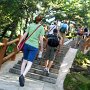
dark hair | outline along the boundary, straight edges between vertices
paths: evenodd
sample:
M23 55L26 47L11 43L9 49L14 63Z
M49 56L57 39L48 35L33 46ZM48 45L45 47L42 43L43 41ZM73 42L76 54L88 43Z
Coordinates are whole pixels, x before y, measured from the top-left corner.
M36 18L35 16L35 21L33 22L38 23L42 20L42 16L37 16Z
M58 25L56 24L58 23L54 22L55 25Z
M59 30L55 29L54 28L53 33L57 33L58 31Z

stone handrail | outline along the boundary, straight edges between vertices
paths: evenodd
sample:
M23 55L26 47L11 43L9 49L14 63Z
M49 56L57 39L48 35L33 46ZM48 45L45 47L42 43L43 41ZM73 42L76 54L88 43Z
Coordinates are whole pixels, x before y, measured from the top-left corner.
M71 48L70 48L64 58L62 63L61 64L59 71L58 78L57 77L56 87L55 85L56 90L64 90L64 81L66 77L67 73L68 75L69 69L70 68L71 68L73 62L77 53L77 49Z

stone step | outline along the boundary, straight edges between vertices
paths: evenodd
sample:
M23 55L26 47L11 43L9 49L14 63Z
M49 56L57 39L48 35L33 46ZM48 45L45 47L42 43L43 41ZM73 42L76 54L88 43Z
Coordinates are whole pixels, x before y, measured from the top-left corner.
M73 40L69 43L68 43L67 47L76 48L76 40Z
M35 61L32 66L32 67L43 66L44 66L45 62L43 61L42 60L39 64L39 61ZM57 69L59 69L60 68L60 64L57 64L53 63L52 68ZM20 61L16 64L21 64L22 61Z
M64 57L67 52L69 49L69 47L67 46L62 46L60 50L61 53L60 54L56 56L56 60L53 62L57 63L59 59L60 62L61 59L60 58ZM44 58L45 52L43 54L43 60L46 60Z
M35 69L42 70L43 71L45 67L40 65L36 65L35 67L32 65L31 69ZM59 70L57 69L52 68L51 67L50 72L56 74L57 75ZM17 68L21 66L20 64L17 64L13 67L15 68L16 67Z
M47 73L43 71L44 69L45 59L43 55L43 58L39 61L41 61L40 65L38 61L40 60L34 60L34 62L30 70L26 76L31 78L40 80L51 83L55 84L56 82L56 81L60 67L61 62L63 59L65 55L69 49L67 46L63 46L61 49L61 51L60 55L56 56L56 58L54 62L54 65L51 67L49 75L47 75ZM20 74L20 70L21 62L23 61L19 61L14 67L10 69L10 71L11 73ZM45 55L45 52L44 53Z
M34 73L41 75L47 76L45 75L47 75L45 71L44 73L44 69L42 66L41 68L43 68L43 69L31 68L29 72ZM49 77L53 78L57 78L57 74L53 73L50 72L48 76ZM12 68L19 69L19 71L21 66L18 64L17 64Z
M55 66L56 64L59 65L61 61L61 59L65 56L63 55L59 57L57 55L55 60L54 61ZM34 63L38 63L38 61L40 61L45 63L46 59L45 61L45 58L38 59L38 58L34 60ZM19 61L21 61L20 59Z
M60 55L56 56L56 59L54 61L54 66L52 66L59 69L61 61L63 60L63 58L67 52L69 48L65 46L62 46L65 48L62 48L63 50L62 49ZM37 59L33 61L35 62L33 63L38 64L40 61L43 66L45 63L45 58L44 57L40 60ZM18 63L22 63L20 62L22 61L18 62ZM44 51L44 53L45 53L45 52Z
M55 84L56 83L56 79L54 78L49 77L42 75L37 74L29 72L28 72L26 76L27 77L39 80L51 83ZM11 68L9 71L9 72L20 75L20 70L15 68Z
M38 65L34 63L33 63L32 67L35 68L39 67L43 68L42 67L44 68L46 66L42 63ZM58 69L60 69L60 65L57 65L53 64L51 68L52 69L60 70ZM39 68L39 69L40 69L41 68Z
M39 70L44 70L44 66L34 64L33 66L32 64L32 68L41 69ZM58 74L59 69L53 68L51 68L50 71L52 73Z

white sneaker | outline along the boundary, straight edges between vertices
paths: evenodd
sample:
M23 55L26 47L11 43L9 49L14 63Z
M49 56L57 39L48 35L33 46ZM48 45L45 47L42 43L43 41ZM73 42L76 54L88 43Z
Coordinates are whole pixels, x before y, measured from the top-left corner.
M44 71L47 71L47 68L44 68Z
M44 71L48 73L49 75L49 69L48 68L44 68Z
M49 75L49 69L47 67L47 71Z

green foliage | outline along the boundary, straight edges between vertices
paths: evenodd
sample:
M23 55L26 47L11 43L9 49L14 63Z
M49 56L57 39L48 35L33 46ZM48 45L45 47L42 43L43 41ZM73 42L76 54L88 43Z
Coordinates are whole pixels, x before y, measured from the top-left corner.
M64 90L75 90L75 89L77 86L77 80L74 78L73 78L71 74L68 74L66 77L65 81L64 82Z
M67 75L64 82L64 90L89 90L90 88L90 75L87 74L87 73L89 69L87 68L83 70L87 70L82 72L81 71L77 72L72 72L67 74ZM85 65L88 66L90 65L90 52L89 52L85 55L80 51L78 51L74 62L73 65L76 66L74 65L78 66L78 65L82 67L83 66Z
M90 86L90 79L87 77L86 77L79 73L69 73L69 75L68 73L64 82L64 90L89 90Z
M83 65L81 66L85 65L88 66L90 63L90 52L87 53L87 55L84 54L80 51L78 51L78 52L75 59L75 63L78 65Z
M82 24L90 26L90 18L89 20L90 16L89 14L90 10L90 0L0 0L0 32L4 32L3 29L4 31L6 27L13 22L17 22L15 23L21 22L22 25L22 22L23 24L22 19L24 19L24 21L28 20L30 17L30 19L32 18L32 14L37 10L41 12L41 14L45 16L47 14L49 14L50 7L52 11L56 11L55 15L56 19L58 19L62 20L67 19L76 21L77 24ZM18 26L17 23L15 27L11 26L16 29L11 29L13 33L13 30L16 32L17 28L16 27ZM37 4L40 4L41 6L41 8L37 8ZM24 27L24 26L26 27L26 25L25 25L24 24L23 28L19 28L21 29L19 30L23 29ZM43 10L40 9L43 8ZM7 29L8 30L11 28ZM26 23L27 25L27 22Z
M6 51L6 55L7 55L13 52L15 47L16 47L16 44L12 44L8 46Z

